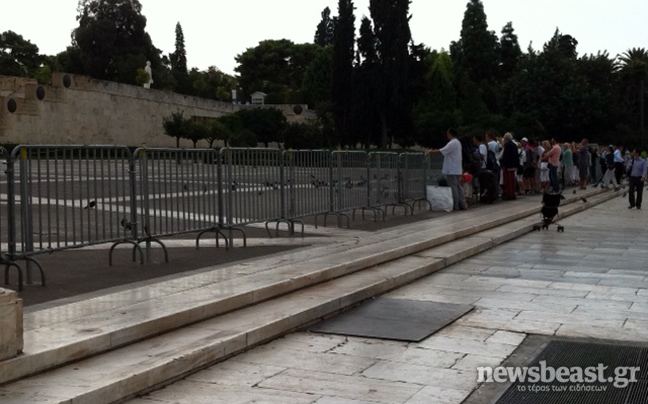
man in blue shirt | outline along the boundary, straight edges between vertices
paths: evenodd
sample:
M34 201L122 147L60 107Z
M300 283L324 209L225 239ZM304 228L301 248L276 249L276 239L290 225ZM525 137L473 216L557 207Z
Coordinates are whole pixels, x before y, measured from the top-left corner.
M636 207L637 209L641 209L642 198L644 181L645 181L648 167L645 160L639 156L639 151L635 149L632 153L632 159L628 166L627 172L629 177L629 209Z

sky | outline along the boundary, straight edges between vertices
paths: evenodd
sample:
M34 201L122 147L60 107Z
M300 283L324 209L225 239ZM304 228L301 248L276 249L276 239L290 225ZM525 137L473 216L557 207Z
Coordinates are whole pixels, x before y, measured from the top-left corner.
M191 0L176 1L140 0L143 15L147 18L147 30L155 46L167 55L175 50L175 26L179 21L183 30L189 68L204 70L213 65L226 73L235 75L236 57L266 39L288 39L295 43L312 43L323 9L329 6L332 15L337 15L337 0L229 0L225 1ZM503 26L511 20L523 51L531 44L537 51L552 37L556 29L577 39L579 56L606 50L612 58L632 48L648 48L648 30L645 23L648 10L648 0L482 0L490 29L500 35ZM71 42L70 34L77 25L76 21L78 0L20 0L6 2L0 15L0 32L12 30L38 46L41 53L51 55L64 51ZM451 42L460 38L461 24L468 0L412 0L410 6L410 26L414 42L424 44L432 49L448 49ZM354 0L357 28L362 18L369 15L369 0Z

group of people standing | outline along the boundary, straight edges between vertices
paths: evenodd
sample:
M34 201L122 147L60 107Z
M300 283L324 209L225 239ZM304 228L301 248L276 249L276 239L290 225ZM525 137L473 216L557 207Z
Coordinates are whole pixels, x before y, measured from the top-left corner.
M585 190L588 185L608 187L611 183L617 191L624 176L627 176L629 184L629 208L641 209L643 186L646 179L648 165L637 149L624 155L622 147L610 146L601 152L599 157L597 147L591 147L587 139L583 139L579 144L573 143L560 144L557 138L541 142L524 137L517 143L511 133L506 133L499 142L493 133L487 133L485 137L473 136L472 147L467 153L465 147L457 137L457 130L449 129L446 134L448 142L442 149L428 149L427 153L438 153L444 155L442 172L452 192L455 210L466 210L468 206L462 182L466 172L470 172L480 195L484 195L490 192L486 186L490 176L494 176L498 185L495 198L488 198L488 202L500 197L500 191L503 200L515 200L517 196L543 192L560 193L565 185L573 185ZM599 179L596 167L597 162L601 164L603 177Z

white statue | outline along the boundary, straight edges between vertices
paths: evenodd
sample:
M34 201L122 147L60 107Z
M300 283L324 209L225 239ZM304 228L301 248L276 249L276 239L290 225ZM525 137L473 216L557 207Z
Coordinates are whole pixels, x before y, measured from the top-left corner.
M152 62L148 61L146 62L146 66L144 69L146 73L148 73L149 78L147 82L143 84L144 88L150 88L150 87L153 82L152 74L151 63Z

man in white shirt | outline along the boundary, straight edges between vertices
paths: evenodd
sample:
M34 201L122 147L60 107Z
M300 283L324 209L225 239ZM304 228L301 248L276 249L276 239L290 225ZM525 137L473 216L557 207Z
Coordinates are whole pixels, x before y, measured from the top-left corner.
M463 174L462 157L462 146L460 142L457 138L457 133L455 129L449 128L446 134L448 142L442 149L428 149L426 153L440 153L444 156L442 170L448 185L452 190L454 210L467 210L467 205L461 182L461 175Z

